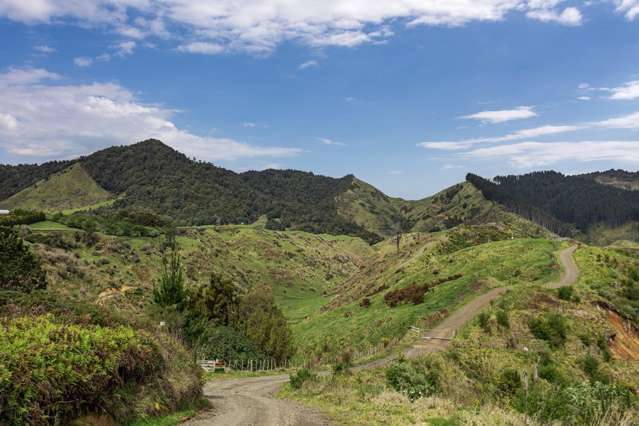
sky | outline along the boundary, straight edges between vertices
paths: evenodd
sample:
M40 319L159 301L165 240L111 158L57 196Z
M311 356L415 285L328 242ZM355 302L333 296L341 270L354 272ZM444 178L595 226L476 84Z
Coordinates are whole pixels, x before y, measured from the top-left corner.
M612 168L639 169L639 0L321 0L0 0L0 164L36 163L77 157L107 147L158 138L186 155L237 171L293 168L336 177L353 174L393 196L418 200L462 180L469 171L486 177L552 169L571 174Z

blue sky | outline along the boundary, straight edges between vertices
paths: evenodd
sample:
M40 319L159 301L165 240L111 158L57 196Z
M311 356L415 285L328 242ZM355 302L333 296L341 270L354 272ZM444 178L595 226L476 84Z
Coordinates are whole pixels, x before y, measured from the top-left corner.
M609 0L581 2L554 0L376 0L289 0L201 1L191 0L0 0L0 163L30 163L75 157L112 145L130 144L153 136L189 155L238 171L268 168L295 168L338 177L351 172L389 194L409 198L422 198L463 179L467 171L487 176L551 168L569 173L612 168L639 169L639 0Z

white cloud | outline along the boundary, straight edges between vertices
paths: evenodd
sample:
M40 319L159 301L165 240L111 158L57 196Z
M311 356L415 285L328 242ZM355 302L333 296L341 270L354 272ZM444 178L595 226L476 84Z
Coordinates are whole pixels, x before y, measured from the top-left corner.
M596 161L610 161L631 163L635 164L639 163L639 141L581 141L577 142L528 142L475 149L464 154L465 157L483 159L505 159L515 166L528 168L546 166L563 161L591 162Z
M590 88L591 87L589 83L582 83L578 85L578 89L582 90L586 90Z
M221 45L216 43L204 42L193 42L187 44L181 45L177 47L177 50L182 52L203 54L210 55L214 55L222 53L226 49Z
M560 12L556 9L540 9L530 10L527 14L528 17L534 19L544 22L552 22L568 26L578 26L582 24L583 17L579 9L573 7L569 7Z
M639 0L615 0L617 4L617 12L624 13L627 19L632 21L639 16Z
M514 120L524 119L537 116L537 115L531 106L521 106L514 109L506 110L483 111L474 114L461 117L459 118L466 119L477 120L483 123L496 124Z
M344 100L345 102L349 103L353 102L357 100L355 97L349 96L347 97L345 97Z
M635 80L624 84L624 85L619 87L610 89L611 92L610 99L617 100L633 100L639 98L639 80Z
M47 45L39 45L34 48L36 51L46 55L51 54L56 52L56 49L51 47Z
M383 42L393 35L389 25L459 26L474 22L490 22L503 21L510 13L524 13L532 19L568 25L578 25L581 21L581 13L574 7L560 9L561 0L459 0L449 1L427 0L245 0L82 0L33 0L0 0L0 17L27 23L74 23L84 27L107 28L128 38L137 39L151 36L169 38L169 28L177 38L192 37L192 42L207 42L223 45L226 50L237 50L257 53L270 52L283 42L294 41L313 46L356 46L361 44ZM622 0L618 8L630 17L633 13L627 0Z
M133 54L134 50L136 46L136 42L134 41L127 41L119 43L116 47L116 54L123 57L126 56Z
M317 140L321 143L325 145L340 146L346 146L346 144L339 142L326 138L317 138Z
M82 67L88 67L92 65L93 61L93 59L88 57L75 57L73 61L75 66Z
M520 140L576 131L586 127L583 125L547 125L534 128L520 130L500 137L475 138L456 141L429 141L420 143L417 145L427 149L449 150L458 150L467 149L475 145L482 144L490 144Z
M246 122L242 124L243 127L248 128L254 128L258 125L252 122Z
M598 122L592 123L592 127L599 127L611 129L639 129L639 111L634 113L630 114L605 120Z
M67 85L52 83L61 77L42 69L11 70L0 75L0 87L2 91L0 104L0 147L15 155L63 158L89 153L110 145L131 143L150 138L158 138L187 155L206 160L231 160L250 157L285 157L301 154L301 149L291 148L255 146L229 139L200 136L177 127L172 121L175 111L161 106L140 103L130 91L115 83L97 83L81 85Z
M587 96L580 96L576 99L583 101L590 101L591 99L591 97Z
M319 66L319 62L316 60L310 60L300 64L298 68L301 70L304 70L310 68L317 67Z

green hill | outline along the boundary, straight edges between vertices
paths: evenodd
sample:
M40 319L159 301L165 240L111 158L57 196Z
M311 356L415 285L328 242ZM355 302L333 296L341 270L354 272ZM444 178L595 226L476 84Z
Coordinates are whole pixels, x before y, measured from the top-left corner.
M49 212L81 209L96 205L104 204L115 197L100 187L88 174L80 163L75 163L69 167L49 176L13 195L0 203L0 208L13 209L39 210Z

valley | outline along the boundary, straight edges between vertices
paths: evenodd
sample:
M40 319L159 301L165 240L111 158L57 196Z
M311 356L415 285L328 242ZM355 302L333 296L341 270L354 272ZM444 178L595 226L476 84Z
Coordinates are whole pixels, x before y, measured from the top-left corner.
M0 351L0 390L11 397L0 401L0 414L15 424L52 424L58 420L80 424L232 424L447 424L633 424L638 420L639 240L635 234L634 174L616 171L570 178L551 173L483 182L476 176L430 197L413 201L390 197L353 176L336 179L291 170L236 173L191 160L156 140L125 147L115 147L68 162L0 168L0 207L11 211L1 217L0 320L6 349ZM221 359L231 365L252 360L295 367L267 373L203 373L196 363L197 359ZM570 204L574 193L619 207L604 214L590 214L582 202ZM17 344L20 333L56 349L57 358L40 347ZM554 190L532 194L526 180L555 182ZM19 360L29 359L42 370L29 371ZM108 352L108 364L86 361ZM54 393L44 392L38 384L45 376L47 385ZM65 381L67 371L78 373ZM67 406L65 398L79 401Z

